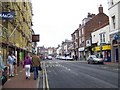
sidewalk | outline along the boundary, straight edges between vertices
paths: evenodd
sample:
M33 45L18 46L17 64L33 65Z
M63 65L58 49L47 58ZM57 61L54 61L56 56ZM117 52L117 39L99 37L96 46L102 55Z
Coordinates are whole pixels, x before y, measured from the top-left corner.
M104 64L111 67L118 68L119 64L119 63L108 62L104 62Z
M32 88L33 89L34 87L34 90L37 89L37 84L38 80L39 79L35 80L34 81L33 74L32 72L31 75L30 80L26 80L25 73L25 69L19 66L18 69L18 75L15 76L8 79L8 81L3 85L2 90L4 90L10 88Z

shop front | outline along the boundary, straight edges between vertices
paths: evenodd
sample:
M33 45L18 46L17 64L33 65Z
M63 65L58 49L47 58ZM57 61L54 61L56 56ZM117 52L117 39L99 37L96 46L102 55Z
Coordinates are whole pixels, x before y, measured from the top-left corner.
M94 51L94 53L96 56L97 54L99 58L101 53L103 56L104 61L107 62L111 62L111 46L109 45L104 45L102 46L97 46L93 48L92 47L92 51Z
M85 48L83 47L82 47L78 49L79 53L79 56L80 60L84 60L85 58L85 51L84 53Z
M110 35L111 41L111 53L112 57L111 55L112 62L114 62L118 63L120 59L120 53L119 55L120 51L120 31L119 33L115 33Z

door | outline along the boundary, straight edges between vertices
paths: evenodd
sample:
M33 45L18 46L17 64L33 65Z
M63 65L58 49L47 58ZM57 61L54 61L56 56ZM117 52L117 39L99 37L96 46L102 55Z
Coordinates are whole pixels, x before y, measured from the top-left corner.
M115 52L116 50L115 56L116 62L118 62L119 56L119 55L118 51L119 53L118 48L116 48Z

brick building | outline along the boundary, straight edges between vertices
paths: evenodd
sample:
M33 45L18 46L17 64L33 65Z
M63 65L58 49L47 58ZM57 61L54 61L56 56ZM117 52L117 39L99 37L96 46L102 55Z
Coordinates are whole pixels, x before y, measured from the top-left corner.
M97 15L88 13L88 15L86 19L85 17L82 21L82 25L79 25L79 29L78 27L79 33L79 41L78 39L79 43L79 47L78 50L79 56L82 60L82 58L87 58L91 53L92 55L92 46L95 46L93 45L92 44L91 39L92 41L91 33L96 30L98 29L96 28L98 28L105 25L105 24L109 22L109 19L107 15L103 12L103 8L101 4L98 8L98 12L99 11Z

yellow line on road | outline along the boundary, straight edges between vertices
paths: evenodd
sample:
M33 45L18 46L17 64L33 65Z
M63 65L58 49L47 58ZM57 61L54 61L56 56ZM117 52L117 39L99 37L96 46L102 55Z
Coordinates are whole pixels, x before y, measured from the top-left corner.
M46 70L46 69L45 67L45 71L46 79L46 86L47 90L49 90L48 78Z
M44 68L43 70L43 90L45 90L45 81L44 72Z

